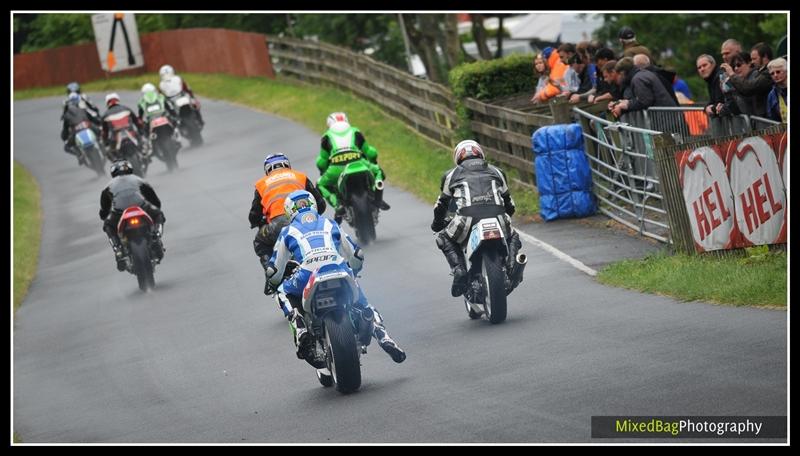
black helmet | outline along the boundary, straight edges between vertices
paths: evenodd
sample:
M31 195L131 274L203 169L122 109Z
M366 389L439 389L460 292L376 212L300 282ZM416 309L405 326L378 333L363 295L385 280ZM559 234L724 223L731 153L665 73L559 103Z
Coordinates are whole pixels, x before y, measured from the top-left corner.
M620 30L618 35L619 39L628 40L635 38L635 36L634 31L629 27L625 26L620 29Z
M133 168L130 162L126 160L118 160L112 164L110 169L112 177L116 177L120 175L131 174L133 173Z
M67 90L67 94L73 93L80 93L80 87L79 83L75 82L70 82L72 83L67 84L66 88Z

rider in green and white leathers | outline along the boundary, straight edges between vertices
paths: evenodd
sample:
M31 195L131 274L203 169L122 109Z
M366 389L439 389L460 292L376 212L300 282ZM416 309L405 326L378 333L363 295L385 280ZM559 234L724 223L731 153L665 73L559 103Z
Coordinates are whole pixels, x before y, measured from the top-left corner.
M142 88L142 96L139 101L138 106L138 113L144 124L147 132L149 133L149 124L151 119L159 116L166 115L175 126L178 115L169 101L161 94L157 92L154 85L147 83Z
M324 197L335 208L339 207L337 188L339 176L345 168L346 164L363 157L369 161L369 167L375 177L376 181L385 179L384 172L377 163L377 149L367 143L363 135L357 128L352 126L345 120L331 121L329 116L329 128L322 137L320 153L317 159L316 164L321 174L317 186ZM389 207L382 199L383 190L376 190L376 196L380 209L388 211Z

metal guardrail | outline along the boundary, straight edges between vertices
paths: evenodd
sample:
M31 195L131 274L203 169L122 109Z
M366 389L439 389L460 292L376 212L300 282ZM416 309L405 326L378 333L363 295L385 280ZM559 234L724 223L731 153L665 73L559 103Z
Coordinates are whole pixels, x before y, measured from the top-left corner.
M660 183L653 164L654 137L662 133L658 131L634 127L622 122L612 122L591 114L576 107L571 111L578 116L582 128L595 188L595 194L601 202L599 210L609 217L637 231L642 235L664 242L670 242L669 229L660 188Z
M702 106L682 106L680 107L652 107L645 110L627 114L627 122L633 125L666 133L678 144L705 139L744 134L780 124L770 119L742 114L733 116L713 117L707 115Z
M635 111L622 115L618 121L610 121L576 107L571 110L582 126L583 135L586 140L586 152L590 161L596 195L601 202L600 211L615 220L638 231L642 235L672 244L670 228L659 176L654 158L655 138L662 135L668 136L675 145L747 133L780 124L772 120L754 116L742 115L710 118L701 106L684 106L679 107L652 107L642 111Z

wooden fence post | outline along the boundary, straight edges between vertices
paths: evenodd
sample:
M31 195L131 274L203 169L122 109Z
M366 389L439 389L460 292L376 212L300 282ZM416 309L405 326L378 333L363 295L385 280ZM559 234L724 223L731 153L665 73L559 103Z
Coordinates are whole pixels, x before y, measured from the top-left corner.
M675 158L676 147L671 137L662 134L655 137L655 144L654 157L661 180L661 189L670 227L670 236L672 240L674 249L689 255L696 254L691 227L682 188L679 179L678 167Z
M554 97L548 103L550 107L554 121L554 124L565 124L572 123L571 112L571 104L563 97Z

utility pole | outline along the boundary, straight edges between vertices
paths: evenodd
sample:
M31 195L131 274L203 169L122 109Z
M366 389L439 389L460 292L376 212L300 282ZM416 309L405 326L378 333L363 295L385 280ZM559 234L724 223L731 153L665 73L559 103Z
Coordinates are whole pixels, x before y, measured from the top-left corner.
M399 23L401 27L404 44L407 61L409 72L413 75L414 73L411 54L410 49L409 39L407 35L407 31L404 23L403 14L398 14L399 19Z

